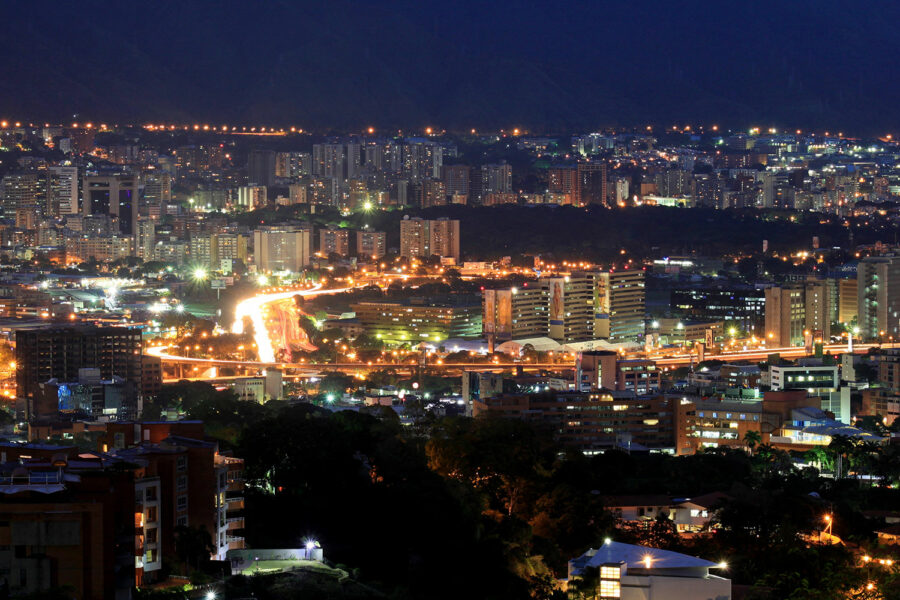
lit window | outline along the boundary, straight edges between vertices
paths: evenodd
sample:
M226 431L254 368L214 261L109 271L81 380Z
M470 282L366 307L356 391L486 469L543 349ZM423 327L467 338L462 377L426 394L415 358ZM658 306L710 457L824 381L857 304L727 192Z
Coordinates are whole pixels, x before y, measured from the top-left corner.
M601 566L600 571L600 579L620 579L621 573L620 567L616 566Z
M620 582L616 580L600 580L600 598L620 598L621 593Z

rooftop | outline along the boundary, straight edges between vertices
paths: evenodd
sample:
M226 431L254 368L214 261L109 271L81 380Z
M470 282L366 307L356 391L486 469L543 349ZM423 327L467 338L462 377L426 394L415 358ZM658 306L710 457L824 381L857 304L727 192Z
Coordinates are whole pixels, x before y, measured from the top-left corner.
M656 571L662 571L692 569L706 569L719 567L719 564L699 558L671 551L642 546L609 541L598 549L591 549L581 556L572 560L573 574L577 574L587 567L598 567L605 564L625 563L627 570L649 570Z

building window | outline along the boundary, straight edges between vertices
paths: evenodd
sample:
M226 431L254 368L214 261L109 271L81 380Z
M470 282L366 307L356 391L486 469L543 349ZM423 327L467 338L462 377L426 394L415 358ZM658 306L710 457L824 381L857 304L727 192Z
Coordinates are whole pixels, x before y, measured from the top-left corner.
M176 526L180 526L179 527L183 526L187 527L187 517L185 516L178 516L176 520Z
M178 471L185 471L187 467L187 457L183 456L181 456L177 458L176 467Z
M185 491L187 488L187 476L183 475L178 477L177 482L177 491Z
M186 510L187 508L188 500L186 495L180 495L177 499L177 510Z

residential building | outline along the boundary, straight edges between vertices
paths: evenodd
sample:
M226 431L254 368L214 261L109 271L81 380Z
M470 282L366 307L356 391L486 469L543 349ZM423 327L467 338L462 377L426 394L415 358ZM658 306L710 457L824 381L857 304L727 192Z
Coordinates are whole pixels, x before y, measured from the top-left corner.
M407 258L438 256L452 258L458 261L460 257L460 222L456 220L445 219L427 220L417 217L412 218L404 218L400 224L400 255Z
M251 186L263 186L270 188L275 185L276 167L276 153L270 150L263 150L255 149L250 151L248 158L248 181Z
M599 577L595 597L600 599L643 600L650 598L664 598L668 600L731 600L731 580L710 573L710 569L720 569L724 565L671 551L611 541L607 541L598 549L590 549L582 555L569 561L567 583L571 586L575 580L582 576L586 568L597 568Z
M144 520L136 518L134 473L128 468L113 469L98 457L79 457L76 448L54 447L50 455L39 446L3 447L3 463L0 467L0 500L3 516L0 522L0 570L12 596L39 594L65 588L72 597L87 600L117 600L129 597L142 571L152 572L160 568L160 562L144 563ZM26 453L32 458L24 459L14 455Z
M259 271L266 272L285 271L298 273L310 264L312 241L312 232L310 228L288 225L278 225L262 227L253 231L254 247L254 261Z
M875 340L886 336L900 339L900 257L869 257L858 262L857 275L858 323L860 336L865 340Z
M838 322L847 324L852 323L858 319L858 298L857 279L838 279L838 295L839 299Z
M319 254L324 257L328 257L332 254L337 254L343 257L349 256L350 252L349 246L350 232L348 229L343 229L333 226L329 226L319 230Z
M536 394L503 394L473 399L473 416L485 415L526 420L548 428L554 432L559 443L587 454L595 454L614 447L674 452L678 428L682 426L678 419L681 396L637 396L628 392L617 392L601 389L587 392L544 392Z
M549 327L548 314L547 289L539 285L526 286L522 287L496 290L487 289L482 292L483 300L483 313L482 322L484 335L500 343L505 340L547 336Z
M361 230L356 232L356 253L359 258L377 260L383 257L386 252L386 232L374 231Z
M799 285L780 286L765 289L765 327L767 344L771 347L777 348L800 345L804 344L806 325L806 305L803 286Z
M111 381L115 376L140 386L142 372L141 349L141 332L138 328L116 327L93 327L69 326L16 331L16 372L17 398L24 400L34 398L39 384L54 379L64 382L79 380L79 370L88 367L99 369L100 378Z
M66 263L79 263L94 260L101 262L111 262L129 257L134 255L133 244L133 238L115 235L109 236L75 235L65 238Z
M591 161L593 162L578 162L576 169L577 184L575 202L577 206L592 205L599 205L604 206L608 205L607 176L607 166L605 162Z
M645 290L644 271L637 269L622 269L617 271L601 272L597 276L594 337L608 340L613 343L636 342L644 336L645 299Z
M547 291L547 300L549 304L548 317L549 325L548 332L550 338L564 343L590 340L595 338L595 322L596 278L594 273L573 273L568 276L542 279L541 284Z

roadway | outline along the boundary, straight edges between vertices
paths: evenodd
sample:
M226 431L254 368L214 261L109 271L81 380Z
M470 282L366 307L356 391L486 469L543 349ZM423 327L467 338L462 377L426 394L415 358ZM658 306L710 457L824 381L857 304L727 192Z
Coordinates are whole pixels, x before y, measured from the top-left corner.
M244 330L244 319L249 318L253 326L254 332L254 340L256 344L259 358L259 366L274 366L276 354L281 348L276 348L266 324L266 305L276 302L291 299L298 295L304 297L310 297L318 295L342 293L354 289L350 287L335 289L324 289L320 283L309 289L293 289L285 291L263 292L238 303L235 310L235 318L231 329L234 334L242 334ZM171 355L165 357L166 360L172 360Z
M284 331L275 337L280 338L281 345L276 344L266 318L268 305L291 299L297 295L307 297L351 291L354 287L326 289L320 284L308 289L283 289L259 293L238 303L235 310L235 318L231 328L233 333L240 334L244 332L244 319L248 318L252 322L259 361L197 358L186 357L168 353L169 347L164 346L149 348L145 353L157 357L166 363L257 369L274 368L312 374L328 370L350 372L375 369L414 369L418 362L399 363L367 362L320 363L276 361L276 356L291 336ZM798 358L809 356L804 347L784 347L780 348L753 348L705 355L704 360L719 360L725 362L762 361L775 352L785 358ZM443 364L432 362L427 364L427 369L448 371L465 369L500 370L519 368L530 370L541 369L556 370L573 368L572 363L533 363L512 361L508 362ZM693 364L699 360L697 354L652 354L632 354L628 358L649 358L665 369ZM900 344L855 344L854 352L864 353L874 347L900 347ZM835 354L847 351L847 344L829 344L823 350ZM294 339L290 342L303 344L304 340ZM273 323L283 329L283 324Z

